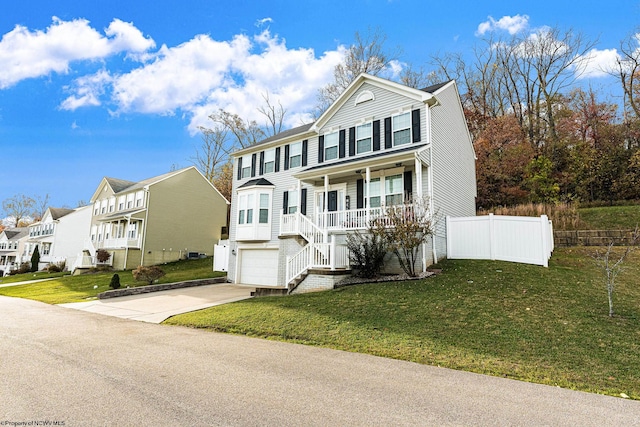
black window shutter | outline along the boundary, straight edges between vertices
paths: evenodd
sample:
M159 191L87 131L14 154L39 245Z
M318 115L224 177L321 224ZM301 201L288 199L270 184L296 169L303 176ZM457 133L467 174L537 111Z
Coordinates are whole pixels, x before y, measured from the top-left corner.
M355 127L351 127L350 129L349 127L349 156L354 156L355 154Z
M380 120L377 120L373 122L373 151L377 151L380 150Z
M238 160L238 165L237 178L238 180L242 179L242 158L241 156Z
M302 167L307 166L307 158L308 144L308 140L303 140L302 143Z
M304 187L301 191L300 210L300 211L302 215L306 215L307 201L307 189L305 188Z
M259 175L263 175L264 171L264 151L261 151L260 153L259 166Z
M255 177L256 169L256 158L257 156L255 152L253 155L252 153L251 168L251 177Z
M384 119L384 135L385 139L384 144L385 149L391 148L392 146L392 131L391 118L389 117Z
M285 145L284 156L284 170L288 170L289 168L289 144Z
M408 171L404 172L404 197L405 201L409 201L412 202L412 173L411 171Z
M277 172L279 171L280 167L280 147L277 147L275 151L275 164L274 171Z
M322 163L324 160L324 135L320 135L322 136L319 136L318 157L318 163Z
M339 158L344 158L345 156L345 131L344 129L339 131Z
M287 214L288 212L288 191L285 191L283 194L283 214Z
M413 135L412 142L420 142L421 140L421 133L420 128L421 130L420 121L420 111L421 110L417 109L412 111L412 131Z
M357 201L357 209L361 209L364 208L364 180L362 179L358 179L357 182L357 195L356 193Z

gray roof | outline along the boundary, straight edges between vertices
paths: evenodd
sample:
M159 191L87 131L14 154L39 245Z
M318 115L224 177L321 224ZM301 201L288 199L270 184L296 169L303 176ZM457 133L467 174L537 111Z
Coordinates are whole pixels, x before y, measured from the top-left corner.
M53 219L56 220L70 213L74 212L74 209L62 208L51 208L50 206L49 210Z
M135 182L107 177L105 177L105 178L111 187L114 192L114 193L118 193L126 189L135 184Z
M448 81L432 85L425 88L419 90L429 93L433 94L431 93L435 92L446 85L453 80L448 80Z
M253 186L271 186L275 185L273 184L269 181L263 178L258 178L260 179L255 179L247 181L247 182L237 188L241 188Z
M115 194L125 191L129 192L133 190L140 189L146 186L183 171L192 167L189 167L169 172L158 176L142 180L138 182L135 182L118 179L113 178L105 177Z
M28 234L28 228L26 227L21 227L17 228L5 229L4 232L8 240L17 240L23 237Z

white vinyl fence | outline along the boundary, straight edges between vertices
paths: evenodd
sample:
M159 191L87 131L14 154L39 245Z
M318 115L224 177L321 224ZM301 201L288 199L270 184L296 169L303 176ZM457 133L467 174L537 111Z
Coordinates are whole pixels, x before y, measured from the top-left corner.
M228 240L220 240L218 244L214 245L213 270L215 271L228 272L229 256L229 249L230 249Z
M554 248L552 223L545 214L540 217L496 216L490 214L486 216L466 217L447 217L447 257L451 259L481 259L500 260L540 265L548 268L548 261Z

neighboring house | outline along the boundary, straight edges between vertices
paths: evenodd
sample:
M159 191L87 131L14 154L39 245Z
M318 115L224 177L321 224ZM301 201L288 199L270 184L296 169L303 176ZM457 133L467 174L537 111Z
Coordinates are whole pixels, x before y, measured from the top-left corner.
M362 73L315 123L283 132L233 154L234 164L233 196L230 217L230 255L228 273L231 282L268 286L279 286L298 291L333 287L333 280L329 271L348 267L348 256L345 245L347 233L366 229L370 220L385 215L385 207L402 204L403 209L411 209L415 200L426 200L437 221L434 239L421 248L422 269L446 256L446 237L445 216L475 216L476 179L474 151L455 81L451 81L419 90Z
M91 199L92 213L89 237L84 253L95 262L95 251L102 248L112 254L110 264L117 269L133 269L140 265L154 265L202 254L212 255L214 246L226 230L227 222L228 202L194 166L137 182L104 177Z
M37 245L40 256L38 270L42 270L50 264L60 264L65 263L68 270L74 264L78 255L82 253L84 243L87 239L91 216L89 207L83 207L74 209L49 207L46 211L41 220L28 226L29 234L27 241L27 253L30 258Z
M22 227L20 228L5 228L0 234L0 277L7 275L10 271L18 269L24 262L30 262L30 258L26 252L26 241L28 237L28 231L27 227Z

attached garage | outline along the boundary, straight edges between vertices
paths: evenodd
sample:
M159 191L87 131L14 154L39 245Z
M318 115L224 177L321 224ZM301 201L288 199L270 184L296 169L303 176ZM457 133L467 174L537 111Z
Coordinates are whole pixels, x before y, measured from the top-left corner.
M236 283L255 285L276 286L278 275L278 249L241 249L239 263L240 267L239 276Z

